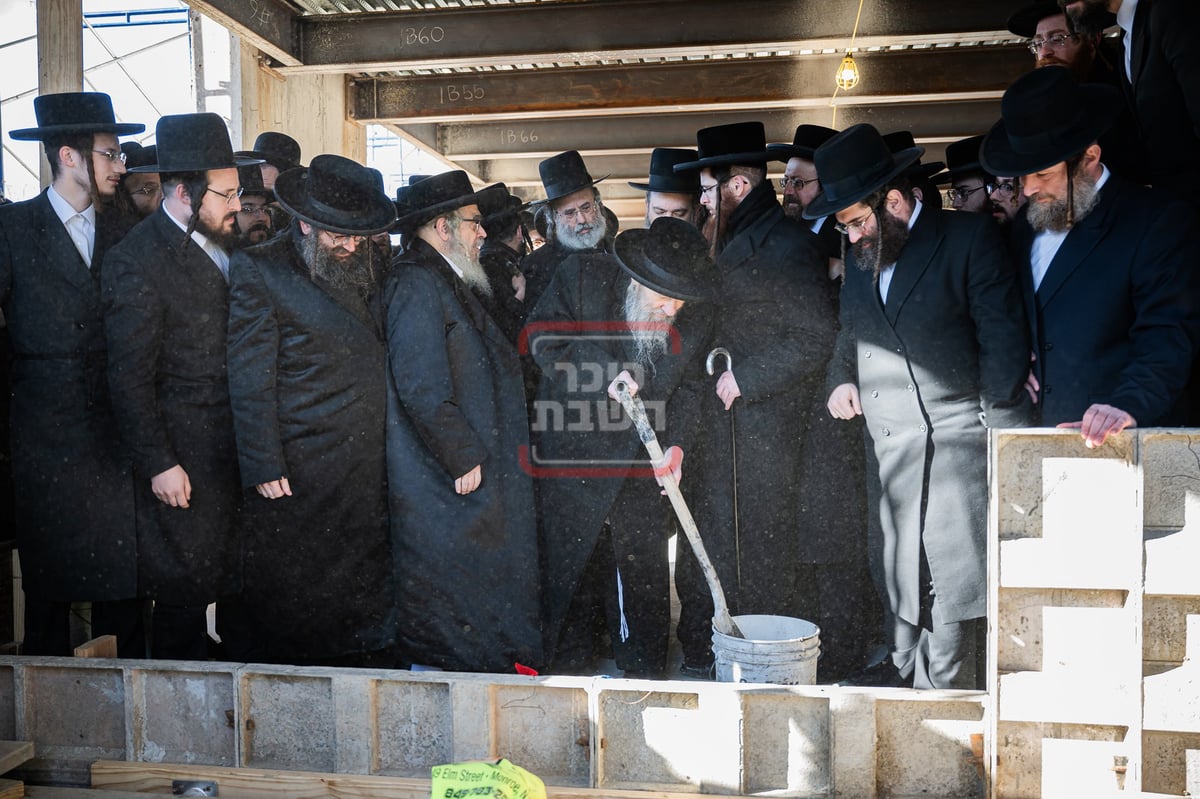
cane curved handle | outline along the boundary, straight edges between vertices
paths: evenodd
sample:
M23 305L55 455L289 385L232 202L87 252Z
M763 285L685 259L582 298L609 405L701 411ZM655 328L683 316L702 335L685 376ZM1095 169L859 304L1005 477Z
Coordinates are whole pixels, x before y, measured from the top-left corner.
M706 367L707 374L711 376L715 374L715 358L724 356L726 362L726 371L732 371L732 358L730 353L725 347L716 347L707 354Z

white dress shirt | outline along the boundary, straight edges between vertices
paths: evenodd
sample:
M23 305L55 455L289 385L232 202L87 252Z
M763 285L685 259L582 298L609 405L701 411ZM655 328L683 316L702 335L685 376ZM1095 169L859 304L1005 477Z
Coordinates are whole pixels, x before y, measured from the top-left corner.
M90 268L94 248L96 211L94 205L89 205L83 212L77 212L51 185L47 192L48 199L54 211L65 227L67 232L86 265Z
M1123 31L1124 61L1125 74L1132 85L1131 57L1132 43L1132 28L1138 0L1123 0L1116 14L1118 24Z
M229 259L229 254L214 242L197 230L193 230L190 237L210 258L218 268L226 282L228 284ZM176 218L164 204L163 208L167 215L182 231L187 232L187 223Z
M1070 231L1063 231L1042 231L1035 234L1032 245L1030 257L1031 262L1032 282L1036 293L1051 264ZM1102 164L1102 173L1096 184L1096 190L1099 191L1107 181L1110 175L1109 170Z

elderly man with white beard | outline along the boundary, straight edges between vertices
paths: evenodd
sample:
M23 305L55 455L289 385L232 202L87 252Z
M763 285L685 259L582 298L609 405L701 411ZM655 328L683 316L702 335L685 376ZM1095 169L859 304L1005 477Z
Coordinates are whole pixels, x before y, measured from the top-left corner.
M615 383L622 379L642 399L661 442L677 442L696 427L697 394L712 323L717 276L704 236L685 220L662 216L646 230L630 230L615 238L616 256L600 253L577 254L564 261L530 319L530 349L543 373L536 400L531 467L538 478L543 524L543 579L546 614L546 645L555 673L592 674L604 652L600 634L606 621L616 662L627 677L665 677L670 620L667 540L674 531L669 506L655 483L653 466L642 456L639 438L616 399ZM671 447L667 459L678 467L682 452Z
M538 554L532 482L518 459L528 448L528 426L520 361L515 349L474 293L491 291L478 255L485 234L477 198L464 171L455 171L431 177L408 188L407 213L397 221L410 248L393 263L384 291L390 381L387 446L391 530L396 585L399 655L401 664L461 671L512 672L518 664L540 669L542 648L539 608Z
M613 232L609 230L599 191L594 187L608 176L593 180L579 153L572 149L539 162L539 170L546 196L547 225L546 244L528 255L521 265L526 277L525 304L533 308L551 281L558 265L570 255L582 252L604 252Z

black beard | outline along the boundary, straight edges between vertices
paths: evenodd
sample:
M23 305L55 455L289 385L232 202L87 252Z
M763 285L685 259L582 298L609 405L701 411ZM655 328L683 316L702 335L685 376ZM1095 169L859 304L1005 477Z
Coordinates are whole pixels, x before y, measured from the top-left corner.
M782 203L784 213L788 218L801 223L807 223L803 218L803 208L799 202L795 202L785 198Z
M334 288L341 289L351 288L366 289L374 283L374 271L371 259L371 247L368 242L361 243L348 257L340 258L333 255L331 250L325 247L318 238L319 232L314 228L310 233L302 238L301 249L302 255L314 280L320 279Z
M238 244L238 236L236 229L227 231L213 229L202 218L197 218L195 229L218 246L227 253L231 252Z
M878 274L881 269L896 262L909 237L910 232L907 223L893 216L883 208L875 212L879 228L873 238L864 237L850 247L857 266L862 270Z

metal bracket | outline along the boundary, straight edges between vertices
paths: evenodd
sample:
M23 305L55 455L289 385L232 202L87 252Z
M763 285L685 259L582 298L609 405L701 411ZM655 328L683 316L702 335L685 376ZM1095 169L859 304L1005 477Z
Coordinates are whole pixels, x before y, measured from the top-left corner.
M215 781L203 780L173 780L171 794L177 796L195 796L214 797L218 796L218 786Z

